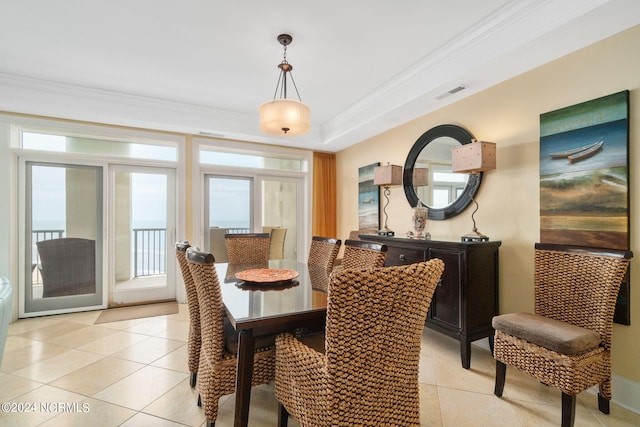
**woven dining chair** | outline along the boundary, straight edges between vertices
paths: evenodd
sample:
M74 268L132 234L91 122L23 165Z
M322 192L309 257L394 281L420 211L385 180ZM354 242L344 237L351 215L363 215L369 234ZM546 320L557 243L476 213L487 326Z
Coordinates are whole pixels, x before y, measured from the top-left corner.
M225 240L228 257L229 264L252 264L264 262L268 262L270 253L270 233L244 233L242 234L225 234Z
M290 334L281 334L276 340L276 372L275 395L279 403L279 427L287 426L289 414L297 420L302 427L355 426L420 426L418 372L422 333L426 316L434 291L444 269L444 263L437 258L430 261L401 266L361 270L344 270L334 273L330 282L327 312L325 352L315 350Z
M189 248L186 253L187 261L196 286L200 311L202 346L197 378L199 401L203 408L207 427L214 427L218 414L218 404L220 397L234 393L236 386L237 346L237 333L226 319L219 280L214 263L215 259L212 254ZM275 353L273 336L256 338L252 381L252 385L266 384L272 381L275 375Z
M494 351L496 366L495 395L501 397L504 389L507 365L513 366L531 375L544 384L558 388L562 393L562 427L574 426L576 395L591 386L599 384L598 405L601 412L608 414L611 395L611 338L616 300L620 285L625 275L632 254L628 251L601 250L545 244L535 244L534 275L535 314L525 313L512 313L494 317L492 323L495 330Z
M359 240L349 240L351 239L345 241L345 247L341 263L338 267L338 269L358 269L382 267L385 262L388 249L386 245Z
M341 240L337 239L318 236L313 236L310 247L307 264L311 266L323 267L328 275L333 269L335 261L341 246Z
M195 283L191 274L186 257L186 252L190 245L187 240L175 243L176 249L176 256L181 272L185 286L189 316L189 330L187 346L188 354L188 367L190 374L190 386L193 388L196 384L201 348L201 336L200 317L197 293Z

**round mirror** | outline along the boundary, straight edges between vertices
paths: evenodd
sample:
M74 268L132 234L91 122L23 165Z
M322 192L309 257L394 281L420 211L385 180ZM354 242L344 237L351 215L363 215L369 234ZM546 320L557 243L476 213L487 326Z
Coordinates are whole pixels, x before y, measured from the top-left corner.
M476 194L482 179L483 172L476 174L453 173L451 150L459 145L471 143L474 138L467 130L455 125L440 125L429 130L419 137L408 154L403 171L403 183L405 194L409 203L413 207L417 206L419 202L428 208L428 219L443 220L454 216L462 212L468 205Z

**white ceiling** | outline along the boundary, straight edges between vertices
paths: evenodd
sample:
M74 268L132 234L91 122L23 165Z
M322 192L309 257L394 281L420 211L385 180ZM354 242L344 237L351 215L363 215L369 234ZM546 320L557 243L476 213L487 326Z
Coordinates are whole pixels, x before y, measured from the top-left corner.
M0 0L0 110L195 134L212 134L221 137L335 152L640 23L640 0L326 0L322 1L252 0L59 0ZM276 138L259 133L257 107L273 96L283 51L275 36L285 32L294 36L286 58L294 67L293 75L302 99L312 110L312 131L304 136ZM461 85L467 88L455 94L440 96Z

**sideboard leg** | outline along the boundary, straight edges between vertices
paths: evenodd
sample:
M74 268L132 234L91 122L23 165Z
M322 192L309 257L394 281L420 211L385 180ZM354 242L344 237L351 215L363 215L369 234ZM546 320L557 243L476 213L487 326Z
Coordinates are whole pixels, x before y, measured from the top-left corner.
M470 368L471 346L471 341L466 337L460 337L460 346L462 366L465 370Z

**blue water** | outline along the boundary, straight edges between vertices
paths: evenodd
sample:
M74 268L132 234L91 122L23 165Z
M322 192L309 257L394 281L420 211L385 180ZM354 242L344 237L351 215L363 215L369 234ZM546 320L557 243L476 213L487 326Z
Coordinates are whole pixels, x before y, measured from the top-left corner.
M541 137L540 142L540 177L553 174L591 170L610 167L627 166L628 136L628 119L616 121L552 135ZM604 145L599 152L588 158L571 164L567 159L550 159L549 153L563 151L597 142L604 141Z

